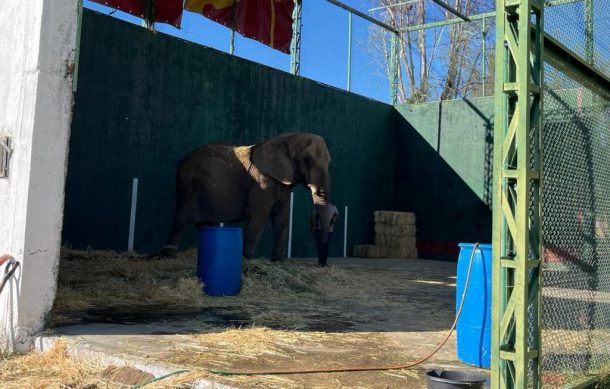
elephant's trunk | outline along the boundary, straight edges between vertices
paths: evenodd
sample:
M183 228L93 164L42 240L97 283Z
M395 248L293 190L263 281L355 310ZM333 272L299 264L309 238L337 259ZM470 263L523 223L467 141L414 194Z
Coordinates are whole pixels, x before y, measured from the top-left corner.
M311 175L310 180L307 184L311 192L314 205L319 206L327 206L330 202L331 198L330 183L330 178L328 172L323 169L314 169Z
M331 203L329 187L318 187L314 185L309 185L312 196L312 199L317 212L321 219L321 221L324 232L328 233L330 230L330 223L333 213L334 208Z

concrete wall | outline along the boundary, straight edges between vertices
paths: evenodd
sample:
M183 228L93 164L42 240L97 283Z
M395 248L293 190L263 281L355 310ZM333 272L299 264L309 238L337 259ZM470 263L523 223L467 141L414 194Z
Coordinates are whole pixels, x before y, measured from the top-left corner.
M418 247L421 256L426 257L456 258L458 242L474 242L489 243L491 238L492 164L493 140L493 98L478 98L425 104L397 106L397 111L400 117L397 121L396 136L397 157L394 180L395 186L394 209L414 211L417 215Z
M211 49L160 34L153 34L142 28L86 10L83 21L78 90L76 94L67 185L64 242L73 247L123 250L127 248L131 196L132 178L139 177L139 194L135 235L135 250L154 253L163 244L169 230L174 207L174 175L179 160L190 150L206 142L255 143L284 132L303 131L321 134L326 140L332 156L331 168L333 199L342 212L344 204L350 206L350 215L348 247L372 239L372 211L391 207L393 159L392 151L394 111L391 106L377 102ZM314 256L314 249L308 228L311 200L305 188L298 188L295 195L293 256ZM342 217L329 253L333 256L342 255ZM259 255L270 256L270 235L268 231L263 237ZM183 247L194 246L194 227L184 241Z
M32 336L43 328L44 318L51 306L54 296L61 229L67 145L72 103L71 77L66 71L73 60L77 19L77 0L60 0L48 1L25 0L17 2L0 1L0 134L8 134L11 138L13 150L8 178L0 178L0 254L11 254L22 266L0 296L0 350L25 351L30 347Z

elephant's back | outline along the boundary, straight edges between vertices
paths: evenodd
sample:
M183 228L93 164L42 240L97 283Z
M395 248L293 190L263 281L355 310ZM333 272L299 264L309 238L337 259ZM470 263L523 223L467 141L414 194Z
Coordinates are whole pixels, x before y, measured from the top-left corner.
M186 179L196 177L202 179L209 179L211 178L235 180L241 175L245 173L250 161L251 152L253 146L236 146L225 144L206 144L192 151L183 158L178 168L178 175Z
M178 191L184 193L184 198L197 198L199 220L207 222L237 220L243 217L248 188L252 180L248 174L247 170L239 158L249 154L247 148L237 147L229 145L206 144L193 151L184 157L178 169L177 176Z

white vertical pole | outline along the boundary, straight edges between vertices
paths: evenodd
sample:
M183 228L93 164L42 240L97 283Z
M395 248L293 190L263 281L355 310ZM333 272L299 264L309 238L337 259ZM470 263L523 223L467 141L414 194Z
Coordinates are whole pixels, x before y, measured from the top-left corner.
M343 253L343 257L346 258L347 256L347 241L348 221L348 206L344 206L344 238Z
M292 257L292 234L293 214L294 193L292 192L291 191L290 197L290 205L289 220L288 241L288 248L287 257L290 258Z
M136 218L137 199L138 185L138 178L133 178L132 191L131 208L130 217L129 234L128 241L128 251L133 251L134 245L135 222Z

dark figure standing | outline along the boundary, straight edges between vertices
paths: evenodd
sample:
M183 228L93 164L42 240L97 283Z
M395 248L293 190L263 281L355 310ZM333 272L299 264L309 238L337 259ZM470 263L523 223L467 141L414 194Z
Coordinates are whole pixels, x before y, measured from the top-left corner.
M314 234L317 246L318 260L319 265L323 267L327 265L328 254L330 241L336 221L339 214L336 207L330 203L328 207L314 207L311 217L311 229ZM326 233L322 221L324 220L330 220L330 227ZM325 214L321 213L328 213L331 215Z

